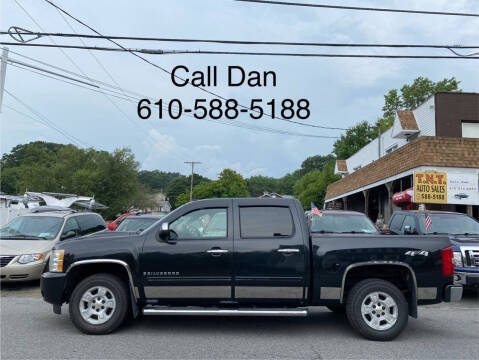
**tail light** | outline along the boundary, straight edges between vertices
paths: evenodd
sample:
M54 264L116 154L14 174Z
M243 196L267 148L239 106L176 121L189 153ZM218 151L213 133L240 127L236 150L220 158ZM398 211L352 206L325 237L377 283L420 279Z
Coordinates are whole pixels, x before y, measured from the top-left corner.
M454 256L452 247L447 247L449 248L442 249L442 272L444 276L453 276L454 274L454 267L453 258Z

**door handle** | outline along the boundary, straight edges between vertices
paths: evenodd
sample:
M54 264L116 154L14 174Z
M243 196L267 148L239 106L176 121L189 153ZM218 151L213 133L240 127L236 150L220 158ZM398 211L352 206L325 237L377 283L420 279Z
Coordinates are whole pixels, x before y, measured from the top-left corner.
M205 252L212 254L213 255L219 255L224 254L229 252L229 250L223 249L210 249Z
M295 248L281 248L277 250L279 252L285 254L301 253L300 252L300 250Z

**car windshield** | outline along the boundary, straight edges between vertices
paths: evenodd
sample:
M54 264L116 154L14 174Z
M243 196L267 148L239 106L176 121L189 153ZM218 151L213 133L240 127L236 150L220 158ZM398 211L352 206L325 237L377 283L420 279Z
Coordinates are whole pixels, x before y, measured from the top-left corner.
M0 230L0 238L20 240L24 239L29 240L50 240L56 238L56 237L62 226L63 222L63 218L59 217L37 216L20 216L22 217L17 217Z
M456 234L479 235L479 222L466 215L454 214L441 214L427 213L431 220L430 226L426 229L426 214L419 216L419 226L422 234Z
M133 217L128 217L123 220L118 226L115 230L116 231L133 232L143 231L159 220L159 218L136 218L132 216Z
M311 221L311 232L320 233L378 233L377 229L367 217L362 215L344 214L332 214L328 215L323 213L322 216L313 215Z

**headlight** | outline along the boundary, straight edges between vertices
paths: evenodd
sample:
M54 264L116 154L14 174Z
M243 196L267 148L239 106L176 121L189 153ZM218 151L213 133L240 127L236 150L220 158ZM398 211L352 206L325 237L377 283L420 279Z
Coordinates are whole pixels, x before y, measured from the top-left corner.
M49 271L52 272L63 272L63 268L64 250L53 250L50 258L49 265Z
M455 251L454 253L453 262L455 266L463 267L463 262L461 252L457 252Z
M41 260L43 258L43 254L39 253L35 254L25 254L20 256L17 262L21 264L26 264L37 261Z

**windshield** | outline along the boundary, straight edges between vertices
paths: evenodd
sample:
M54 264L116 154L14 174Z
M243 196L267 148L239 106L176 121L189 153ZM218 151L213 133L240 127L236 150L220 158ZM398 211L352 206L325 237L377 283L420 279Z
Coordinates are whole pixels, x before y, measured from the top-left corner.
M23 216L21 217L17 217L0 230L0 237L4 239L25 239L30 240L34 239L43 240L50 240L56 238L56 237L62 226L63 222L63 218L59 217L35 216Z
M456 234L479 235L479 222L468 216L456 214L439 214L427 213L431 220L431 224L427 230L425 223L426 218L426 214L418 216L421 233L428 234Z
M377 233L377 230L370 220L365 216L360 215L344 214L327 215L323 213L323 216L312 216L311 225L311 232L338 233Z
M128 217L121 222L115 230L115 231L134 232L142 231L146 229L159 220L159 218L142 218Z

